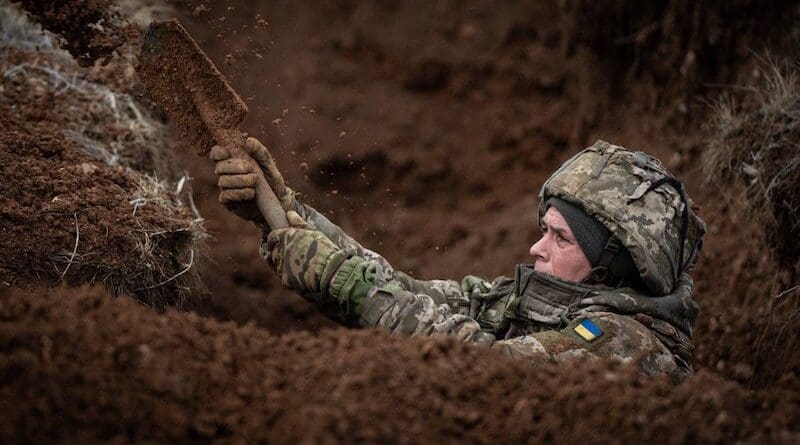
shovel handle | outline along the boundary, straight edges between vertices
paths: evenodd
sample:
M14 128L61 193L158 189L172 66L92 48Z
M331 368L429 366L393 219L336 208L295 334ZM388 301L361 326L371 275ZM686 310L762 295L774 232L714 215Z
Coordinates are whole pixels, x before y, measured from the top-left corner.
M258 207L268 224L271 230L290 227L284 210L275 194L269 186L260 170L256 169L256 201Z
M289 227L285 212L279 200L267 181L261 169L256 161L248 154L244 148L244 139L241 133L237 130L227 131L222 130L215 132L214 136L218 144L223 144L229 148L232 157L244 159L248 161L252 166L252 170L256 176L256 204L270 228L270 230Z

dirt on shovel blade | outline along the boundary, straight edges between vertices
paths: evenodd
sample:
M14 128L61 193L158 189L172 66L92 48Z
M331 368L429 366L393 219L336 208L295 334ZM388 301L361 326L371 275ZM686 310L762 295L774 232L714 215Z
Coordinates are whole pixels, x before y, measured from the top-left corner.
M168 117L179 129L181 137L201 155L206 153L214 144L214 134L216 130L237 129L247 112L247 107L231 88L213 64L175 19L161 22L153 22L145 35L137 72L146 88L150 98L162 108Z

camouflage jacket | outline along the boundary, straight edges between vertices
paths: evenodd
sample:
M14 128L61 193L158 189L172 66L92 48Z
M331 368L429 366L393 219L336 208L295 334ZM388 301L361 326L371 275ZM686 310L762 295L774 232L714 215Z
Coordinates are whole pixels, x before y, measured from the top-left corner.
M451 335L467 342L496 349L510 355L534 362L559 362L578 357L600 357L635 363L646 374L666 374L678 380L692 373L691 356L693 347L690 338L697 307L692 297L692 280L685 274L672 294L661 297L652 297L630 289L614 289L571 282L536 272L528 265L517 266L514 278L500 277L490 281L470 275L459 282L454 280L418 280L394 269L383 257L363 247L314 209L297 202L295 210L314 227L322 232L338 246L353 254L339 268L323 295L303 295L323 305L332 303L340 306L342 321L364 327L379 327L395 333L418 336Z

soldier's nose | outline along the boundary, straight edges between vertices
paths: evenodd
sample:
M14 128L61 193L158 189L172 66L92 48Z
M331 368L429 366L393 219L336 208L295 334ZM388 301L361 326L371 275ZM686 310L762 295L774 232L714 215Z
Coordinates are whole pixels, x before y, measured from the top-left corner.
M530 247L529 252L532 257L536 260L546 260L545 255L546 249L544 249L545 237L542 237L535 243Z

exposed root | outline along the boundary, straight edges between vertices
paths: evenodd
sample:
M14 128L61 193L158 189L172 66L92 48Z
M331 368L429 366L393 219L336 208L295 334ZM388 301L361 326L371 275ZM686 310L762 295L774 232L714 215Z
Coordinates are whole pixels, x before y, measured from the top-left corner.
M68 271L74 260L76 255L79 242L80 238L80 233L77 215L77 213L73 214L75 221L75 242L73 250L71 254L68 262L64 270L61 274L60 280L62 280Z
M4 47L10 48L23 49L33 51L56 51L67 54L60 49L57 42L58 38L50 32L44 30L37 24L33 23L15 7L9 4L7 0L0 0L0 21L3 25L0 29L0 41L2 41Z
M190 254L189 263L185 267L185 268L176 274L170 277L165 280L150 286L134 289L134 291L150 290L164 285L174 280L188 272L192 267L194 263L194 250L190 250Z

